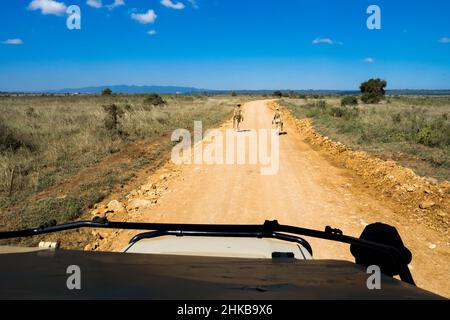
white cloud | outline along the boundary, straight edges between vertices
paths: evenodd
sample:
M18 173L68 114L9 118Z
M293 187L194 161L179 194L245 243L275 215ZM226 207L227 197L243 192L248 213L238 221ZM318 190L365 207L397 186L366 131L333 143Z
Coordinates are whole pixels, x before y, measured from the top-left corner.
M198 7L197 0L188 0L188 1L192 6L193 7L196 9L198 9L199 5Z
M95 8L101 8L102 6L102 0L87 0L87 5Z
M13 45L22 45L23 43L23 41L21 39L17 38L13 39L9 39L1 42L2 44Z
M363 60L367 63L374 63L375 61L375 59L370 57L366 58Z
M334 44L342 45L342 42L335 41L329 38L315 38L312 43L315 45L318 44L323 44L336 45Z
M125 4L124 0L114 0L114 2L112 4L105 6L109 9L113 9L120 6L124 6Z
M185 8L185 5L183 3L179 2L174 2L171 0L162 0L161 3L163 6L174 9L180 10Z
M95 8L100 8L105 7L111 10L117 7L125 5L125 4L124 0L114 0L111 4L105 5L103 5L102 0L87 0L87 5L88 5Z
M153 36L157 34L156 30L151 30L147 32L148 35Z
M444 37L438 40L440 41L438 42L443 43L450 43L450 38L446 37Z
M34 0L28 5L28 10L41 10L41 13L45 15L50 14L57 15L61 15L65 14L67 8L65 4L63 2L59 2L52 0Z
M155 10L149 10L145 13L133 13L131 14L131 18L137 21L142 24L147 24L154 23L157 17L157 16L154 11Z

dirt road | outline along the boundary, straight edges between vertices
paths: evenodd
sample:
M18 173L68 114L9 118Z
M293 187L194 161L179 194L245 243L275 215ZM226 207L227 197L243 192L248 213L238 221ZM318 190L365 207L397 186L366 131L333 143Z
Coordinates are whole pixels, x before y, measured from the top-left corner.
M154 179L158 179L159 175L174 169L179 173L167 181L167 189L156 205L139 209L124 219L159 222L206 223L261 223L268 219L277 220L281 223L320 229L328 225L341 229L345 234L359 236L366 224L379 221L397 226L406 244L413 252L414 258L410 267L418 285L432 291L450 297L450 253L448 239L438 233L395 213L383 203L376 200L364 189L357 189L353 182L354 176L345 169L339 168L328 162L323 154L312 149L292 127L286 126L287 134L280 137L280 168L276 175L262 176L258 165L186 165L177 167L173 164L157 173ZM268 108L267 101L254 101L244 105L244 121L241 129L270 129L273 111ZM316 258L340 258L352 260L348 246L309 238ZM128 231L114 236L113 240L103 242L99 250L118 250L125 245L130 235Z

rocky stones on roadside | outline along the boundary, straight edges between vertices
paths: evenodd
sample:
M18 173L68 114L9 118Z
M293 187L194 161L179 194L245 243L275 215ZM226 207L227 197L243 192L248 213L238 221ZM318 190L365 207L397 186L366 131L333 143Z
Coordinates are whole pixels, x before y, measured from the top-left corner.
M97 230L93 230L91 233L94 238L98 241L101 241L108 238L109 237L115 233L110 231L110 230L103 229L99 229Z
M128 202L128 208L137 210L138 209L143 209L151 207L154 202L152 201L154 200L144 199L133 199Z
M432 185L438 184L438 180L436 178L430 177L423 177L423 178L427 184L434 184Z
M147 183L149 184L146 184L142 186L141 185L141 190L144 192L149 192L155 190L157 188L156 184L152 183Z
M438 211L437 214L439 216L443 218L447 217L448 215L448 214L442 211Z
M94 251L99 247L99 243L92 243L90 244L89 244L84 247L84 251Z
M429 209L435 206L435 202L434 202L430 200L426 200L424 201L419 204L419 208L422 209Z
M98 231L94 230L91 233L92 236L98 240L102 240L104 238Z
M106 207L106 212L104 213L122 213L126 211L124 205L120 202L117 200L113 200L109 202Z
M91 215L95 217L102 216L104 216L106 214L106 210L107 210L106 206L102 205L98 205L94 208L95 209L91 211Z

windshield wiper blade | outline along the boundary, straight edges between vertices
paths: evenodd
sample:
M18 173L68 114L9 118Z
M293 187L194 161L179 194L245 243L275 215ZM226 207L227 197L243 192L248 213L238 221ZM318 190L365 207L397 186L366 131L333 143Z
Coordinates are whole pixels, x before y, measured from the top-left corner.
M223 224L179 224L157 223L129 222L118 222L110 221L105 218L96 217L91 221L77 221L58 225L54 220L35 228L25 229L21 230L0 232L0 239L8 239L22 237L28 237L76 229L85 228L124 229L123 230L171 231L176 230L206 232L266 232L288 232L296 234L332 240L337 236L342 235L339 230L327 227L325 232L321 231L297 227L280 225L277 221L266 221L263 225Z

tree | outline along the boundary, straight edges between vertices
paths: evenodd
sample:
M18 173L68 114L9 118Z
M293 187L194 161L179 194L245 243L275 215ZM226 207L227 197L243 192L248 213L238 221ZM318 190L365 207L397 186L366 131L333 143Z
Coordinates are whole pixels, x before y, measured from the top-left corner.
M273 96L281 98L283 95L283 93L279 90L273 92Z
M341 106L345 107L346 106L353 106L358 105L358 101L356 97L352 96L346 96L341 99Z
M103 96L110 96L112 94L112 90L109 88L104 88L101 93L102 93Z
M237 95L238 94L234 91L232 91L231 94L232 97L236 97Z
M385 92L385 87L387 86L387 82L384 80L377 78L379 79L371 79L365 82L361 83L360 88L361 94L362 92L362 96L361 100L365 103L378 103L384 98Z

